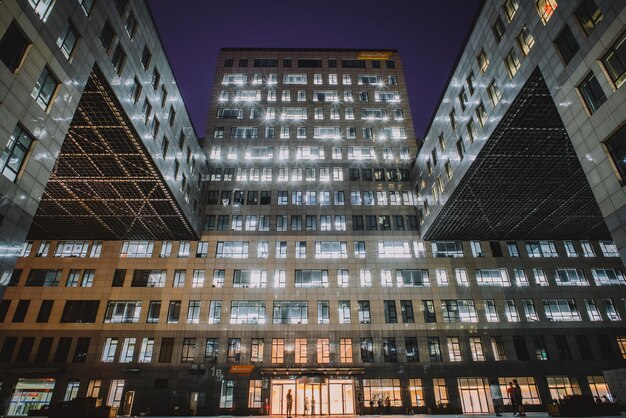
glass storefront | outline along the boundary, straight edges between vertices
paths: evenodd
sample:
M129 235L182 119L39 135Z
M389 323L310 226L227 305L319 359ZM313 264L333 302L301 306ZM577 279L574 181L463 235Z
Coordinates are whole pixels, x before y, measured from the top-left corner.
M28 379L20 378L17 383L6 414L9 415L23 416L28 415L29 410L37 410L49 405L55 385L55 379Z
M290 379L273 379L271 386L271 414L282 415L287 415L287 394L290 389L293 397L293 406L292 415L304 415L306 410L306 415L324 415L355 414L354 381L347 379L301 378L296 380Z

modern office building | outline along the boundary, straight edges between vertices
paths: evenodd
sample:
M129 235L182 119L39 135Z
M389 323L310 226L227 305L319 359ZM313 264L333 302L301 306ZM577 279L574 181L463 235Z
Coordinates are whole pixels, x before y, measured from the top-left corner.
M6 284L28 233L39 238L120 239L147 238L198 239L201 229L200 171L205 170L205 159L192 127L148 9L143 1L96 1L7 0L0 5L0 173L0 283Z
M512 153L521 156L517 168L527 173L517 182L491 185L492 193L504 193L507 186L532 219L549 218L540 228L507 223L518 215L502 198L500 216L482 200L459 199L444 222L439 222L434 202L423 208L432 186L424 186L436 126L450 115L436 113L422 148L414 136L401 57L396 50L296 49L224 49L219 54L204 150L209 165L206 174L200 238L139 234L123 238L47 235L44 228L32 230L0 305L1 397L11 414L78 396L93 396L136 416L150 408L151 414L287 414L286 393L293 393L293 414L355 414L361 397L367 410L388 398L393 412L439 410L471 412L493 412L490 384L504 385L516 377L529 407L539 409L567 394L606 395L610 389L602 372L623 367L626 356L624 265L575 155L560 118L555 118L553 97L540 70L531 70L515 95L507 96L500 136L475 138L474 144L484 141L481 150L468 145L461 163L475 162L464 170L447 152L458 148L444 136L431 171L450 170L452 181L472 178L471 191L493 179L478 169L483 148L492 150L483 166L494 164L501 169L488 175L505 178ZM544 15L510 1L485 2L463 53L474 47L473 37L485 20L514 9L532 25ZM557 177L567 194L557 194L547 181L524 186L523 181L534 172ZM612 6L599 3L603 17L597 28L620 19ZM465 214L478 204L488 215L475 224ZM559 3L548 25L561 13L571 13ZM459 123L469 124L468 114L458 115ZM536 150L536 160L527 155L527 148ZM509 235L483 232L509 230Z
M567 239L585 237L589 239L613 239L622 255L626 261L626 190L623 186L626 136L626 90L622 87L626 79L624 53L626 49L626 5L621 2L597 0L571 1L540 0L530 1L486 1L471 31L428 129L414 171L420 196L421 236L425 239Z

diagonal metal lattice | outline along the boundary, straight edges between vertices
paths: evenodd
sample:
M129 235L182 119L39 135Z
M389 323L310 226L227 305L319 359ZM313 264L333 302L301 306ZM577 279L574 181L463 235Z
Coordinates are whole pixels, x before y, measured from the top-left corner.
M498 126L483 147L467 172L433 223L423 234L424 240L442 240L447 239L466 240L589 239L610 239L610 235L568 135L542 75L538 68L525 84Z
M28 235L28 239L85 239L118 240L131 239L162 240L197 239L197 236L183 214L131 123L99 69L94 68L80 100L79 104L47 185L41 202Z

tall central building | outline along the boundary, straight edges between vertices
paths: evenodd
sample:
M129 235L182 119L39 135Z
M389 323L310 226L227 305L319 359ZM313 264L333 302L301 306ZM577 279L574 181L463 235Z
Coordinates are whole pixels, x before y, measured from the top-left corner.
M606 228L566 131L573 123L560 117L545 62L551 63L549 32L578 12L548 0L520 5L515 0L485 2L421 149L413 133L402 61L397 50L339 49L222 49L219 55L203 152L167 141L181 128L174 123L162 133L157 122L168 118L145 116L150 103L163 109L151 65L139 70L141 43L129 48L129 62L138 64L117 77L94 71L78 109L102 124L92 130L80 117L69 126L70 144L106 128L90 98L103 97L129 133L134 125L146 148L165 169L153 174L166 193L150 193L159 218L143 216L117 237L101 232L126 219L124 209L107 222L85 223L65 231L53 221L72 217L52 210L68 200L51 192L35 220L0 303L0 400L10 414L24 415L31 409L81 396L94 397L133 416L148 410L153 414L288 414L287 394L292 392L293 414L356 414L361 404L369 413L388 401L391 411L493 413L491 393L517 378L529 410L540 410L566 394L611 395L606 371L624 367L626 340L622 318L626 315L626 278L617 246L609 239L615 228ZM590 13L611 50L623 51L622 38L614 29L625 10L602 3L600 20L591 0L580 3ZM136 9L106 10L99 1L90 19L114 23L122 40L121 18ZM145 107L117 90L119 85L147 76ZM520 38L528 43L524 64L506 59ZM612 105L623 87L601 108L622 121ZM94 200L84 185L81 208ZM601 57L606 53L588 44L584 50ZM139 31L152 34L147 14ZM479 61L481 48L499 52ZM511 63L520 68L517 78L504 68ZM529 29L543 45L529 46ZM51 191L68 179L52 177ZM485 94L494 94L488 119ZM110 154L119 161L126 155L124 148ZM99 236L92 236L89 225L100 225ZM188 224L176 209L193 214ZM496 27L509 33L496 41ZM57 168L72 154L62 152ZM481 29L494 20L494 33ZM519 204L510 197L525 192Z

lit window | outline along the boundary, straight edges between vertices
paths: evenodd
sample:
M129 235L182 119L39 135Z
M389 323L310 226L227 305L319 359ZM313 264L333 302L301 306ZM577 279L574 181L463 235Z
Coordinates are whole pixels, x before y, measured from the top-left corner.
M482 73L485 73L489 65L489 60L486 53L484 49L482 49L477 58L479 68Z
M535 42L534 38L530 32L527 25L524 25L517 38L520 47L524 56L528 55Z
M29 3L41 20L46 21L54 5L56 0L29 0ZM93 2L93 0L90 1Z
M558 5L556 0L536 0L535 5L536 9L542 23L546 25L554 13Z
M504 5L503 3L503 8L507 17L508 21L511 22L517 11L519 7L517 0L505 0Z
M495 107L499 102L501 98L501 92L497 84L495 79L494 78L490 84L489 83L488 89L488 93L493 106Z

